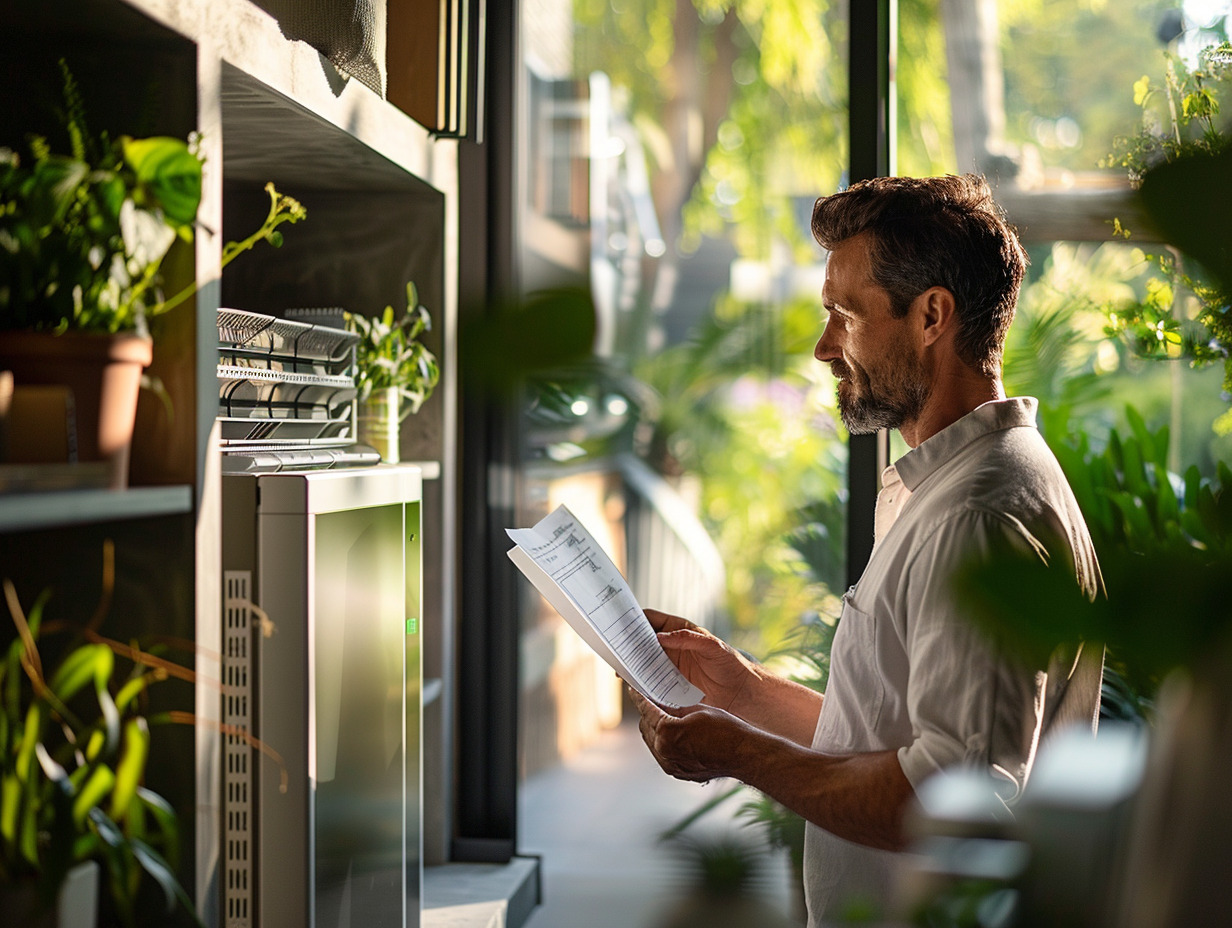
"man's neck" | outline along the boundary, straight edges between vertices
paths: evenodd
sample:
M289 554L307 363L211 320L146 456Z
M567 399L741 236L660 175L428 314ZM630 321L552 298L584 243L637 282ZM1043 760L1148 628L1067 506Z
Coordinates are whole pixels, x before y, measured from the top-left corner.
M959 376L937 383L919 416L912 422L903 423L899 430L908 447L914 448L929 438L960 419L984 403L1007 398L999 376L972 376Z

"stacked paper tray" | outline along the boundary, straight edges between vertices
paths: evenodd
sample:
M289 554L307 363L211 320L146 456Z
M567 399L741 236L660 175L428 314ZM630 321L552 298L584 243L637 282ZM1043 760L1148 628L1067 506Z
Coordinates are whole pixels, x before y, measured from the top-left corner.
M219 309L217 318L219 363L217 369L221 439L227 450L338 446L353 442L354 347L359 335L339 328L231 309Z

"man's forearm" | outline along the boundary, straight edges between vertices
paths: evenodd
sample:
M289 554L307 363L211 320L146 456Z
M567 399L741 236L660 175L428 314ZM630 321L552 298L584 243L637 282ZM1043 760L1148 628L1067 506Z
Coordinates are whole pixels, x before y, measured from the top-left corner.
M879 848L898 849L902 846L902 815L914 791L902 771L895 751L842 755L824 754L785 736L771 733L732 712L706 705L691 706L672 715L635 693L631 694L641 716L639 724L645 742L665 772L681 779L703 782L719 777L732 777L762 791L815 824L848 840ZM797 711L809 702L802 698L788 698L777 701L783 712Z
M823 700L821 694L794 682L763 671L759 680L732 709L734 713L756 727L805 747L811 747Z
M903 814L914 792L899 763L896 750L848 755L828 755L761 732L747 739L735 753L731 775L774 798L809 821L846 840L887 850L900 850L903 845Z

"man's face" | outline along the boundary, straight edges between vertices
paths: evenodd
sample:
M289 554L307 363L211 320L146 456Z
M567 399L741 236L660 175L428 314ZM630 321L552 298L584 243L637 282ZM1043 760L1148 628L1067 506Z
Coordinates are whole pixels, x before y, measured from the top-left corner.
M858 236L840 244L829 256L822 297L829 316L814 353L817 360L828 363L838 382L838 400L840 415L849 432L856 434L873 432L883 428L898 428L917 419L932 389L911 324L912 313L900 319L892 315L889 293L871 281L867 241L865 236Z

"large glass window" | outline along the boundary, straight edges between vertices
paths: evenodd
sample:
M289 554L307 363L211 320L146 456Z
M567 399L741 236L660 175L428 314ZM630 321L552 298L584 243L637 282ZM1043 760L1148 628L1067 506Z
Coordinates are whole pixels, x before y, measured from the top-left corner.
M523 4L522 40L528 93L522 263L529 289L585 279L594 296L600 326L592 365L534 383L528 402L523 507L530 521L562 501L599 523L643 604L689 615L759 656L800 649L808 638L826 635L845 581L846 436L837 420L831 375L811 357L824 321L819 299L825 259L808 230L813 201L843 184L847 168L846 5L828 0L762 4L675 3L662 0L580 0L570 5L543 1ZM565 755L619 715L619 691L593 656L568 646L571 634L531 596L523 629L524 757L528 773Z
M849 105L877 125L877 67L849 78L848 3L832 0L744 3L674 0L523 0L522 75L520 267L528 290L582 281L593 293L599 325L595 356L586 366L540 377L527 396L520 521L527 525L563 501L609 546L643 604L699 618L736 644L822 684L839 593L848 582L848 532L871 532L871 506L862 524L848 472L874 483L879 454L858 453L837 419L832 376L811 354L825 321L820 302L825 257L808 233L812 203L848 183L860 134L849 127ZM1131 194L1134 168L1162 156L1158 143L1200 118L1203 85L1232 109L1206 50L1227 41L1232 5L1225 0L901 0L849 10L898 9L893 41L883 55L889 85L887 170L909 176L973 171L986 175L1029 251L1031 264L1005 358L1007 391L1039 397L1041 426L1076 483L1092 458L1128 438L1165 457L1161 480L1176 480L1191 464L1207 475L1232 451L1222 363L1190 364L1202 350L1199 300L1165 265L1177 256L1154 239ZM521 636L523 774L532 774L577 751L621 715L620 693L610 674L526 587ZM895 434L887 445L891 460L907 450Z
M1168 461L1174 472L1194 463L1209 474L1230 448L1225 428L1214 423L1228 405L1220 395L1221 364L1186 364L1182 341L1194 330L1195 298L1160 269L1154 256L1171 257L1153 237L1129 194L1135 166L1167 156L1157 139L1180 138L1201 129L1190 93L1203 88L1218 95L1222 87L1209 50L1227 40L1231 4L1140 0L1125 3L959 0L944 3L902 3L900 27L898 153L903 173L976 170L989 176L1029 250L1032 262L1007 356L1006 382L1015 391L1039 395L1050 440L1075 442L1083 433L1098 447L1114 429L1126 433L1137 411L1151 430L1168 426ZM1144 360L1124 322L1134 307L1159 307L1167 301L1185 333L1161 338L1150 355L1180 359L1172 363ZM934 63L947 62L944 80Z

